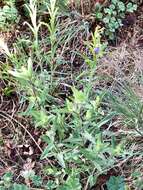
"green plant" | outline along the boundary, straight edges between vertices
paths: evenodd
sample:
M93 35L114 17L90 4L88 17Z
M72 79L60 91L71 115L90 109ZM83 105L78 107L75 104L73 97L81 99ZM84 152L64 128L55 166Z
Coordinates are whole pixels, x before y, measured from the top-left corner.
M87 55L84 54L83 57L86 63L90 68L92 70L93 70L94 73L97 66L97 64L99 60L103 55L106 45L107 44L102 44L101 41L101 34L103 33L103 29L102 29L99 27L98 26L95 30L95 31L92 35L92 39L89 43L89 41L85 42L86 47L90 55L91 56ZM91 58L89 57L92 56Z
M8 73L14 76L18 82L17 86L21 92L25 92L22 98L22 101L29 100L29 106L27 110L24 114L31 115L34 119L36 126L46 126L48 119L45 112L46 102L58 102L58 98L53 98L53 93L55 89L58 84L58 80L54 77L55 73L57 74L56 70L59 65L60 67L60 62L65 63L64 60L59 60L60 58L57 53L58 49L62 44L66 45L71 38L71 33L65 36L60 36L60 32L58 35L58 24L57 20L58 14L58 9L56 6L56 1L51 0L48 9L50 18L49 23L42 22L38 22L37 17L37 6L36 1L31 0L29 5L26 5L28 11L31 19L31 24L25 22L31 30L34 36L34 40L26 40L22 39L19 44L23 47L23 43L25 47L30 46L33 50L30 57L29 57L23 53L23 49L22 50L21 50L19 45L15 47L17 53L12 54L9 50L6 44L2 40L2 48L15 67L13 70L9 70ZM41 51L41 43L39 39L39 30L41 26L47 27L50 35L46 37L45 45L49 46L48 51L46 52ZM37 72L33 67L34 64L38 64L40 71ZM19 53L21 58L23 55L23 59L19 59ZM45 67L49 67L46 71ZM66 37L66 42L64 41ZM72 36L74 36L73 32Z
M10 172L6 173L1 177L0 182L0 190L10 190L8 189L13 190L28 190L32 189L30 187L31 184L29 182L30 180L32 184L36 187L46 187L47 185L48 184L44 184L44 183L40 176L35 175L34 171L32 170L26 170L28 171L23 171L21 172L21 176L23 177L27 184L27 186L23 184L19 184L13 181L13 174Z
M5 173L2 177L0 181L0 188L5 187L5 188L9 188L11 185L12 180L13 176L12 173L8 172L9 173Z
M140 189L142 189L143 188L142 179L143 175L142 177L142 172L140 171L140 167L141 167L143 166L139 166L136 170L135 168L135 172L134 170L131 175L134 187Z
M25 5L29 13L32 25L31 25L27 22L24 23L27 24L33 33L34 37L34 46L33 48L37 50L38 48L38 35L39 29L41 25L41 21L38 25L37 22L37 5L36 0L30 0L29 4L27 4ZM37 52L38 54L38 51Z
M102 174L114 166L120 156L124 158L133 155L130 151L127 152L125 148L125 142L124 140L119 143L116 142L116 139L113 134L108 134L101 130L101 125L102 126L108 122L110 122L114 115L113 111L104 117L104 112L101 107L102 98L104 97L104 94L100 94L95 96L93 89L94 83L90 82L90 87L87 83L82 90L78 90L75 86L71 87L72 91L72 96L67 98L65 105L61 106L59 105L53 106L49 114L48 126L50 126L46 133L43 137L43 139L47 144L41 156L42 160L47 158L49 159L54 157L54 158L62 169L63 170L55 169L54 165L47 169L47 173L50 174L57 179L58 183L61 181L60 177L64 178L66 174L70 180L73 174L73 170L77 175L75 184L70 185L68 179L67 181L63 180L62 182L63 184L60 189L76 188L73 186L76 185L80 190L79 177L81 173L88 175L85 187L92 187L96 182L96 180L100 174ZM96 45L92 42L88 46L95 57L93 57L92 65L89 64L89 70L88 74L92 74L90 80L94 76L98 57L94 55L96 53L92 44ZM98 29L95 32L93 40L96 39L99 43L99 39ZM110 140L107 143L104 136L108 136ZM69 167L74 163L74 168ZM90 61L92 60L90 57Z
M39 61L38 66L40 66L41 70L40 72L36 72L33 67L33 62L32 57L24 57L24 60L27 60L27 66L23 65L17 65L15 64L19 63L19 59L17 58L17 54L11 54L7 46L3 41L2 46L3 51L7 54L8 58L13 62L15 66L15 70L9 70L8 72L15 77L17 81L19 81L20 86L19 84L18 86L20 90L26 92L24 99L29 101L29 106L27 110L26 114L30 114L35 120L36 126L46 125L47 118L45 113L44 115L45 105L45 101L49 100L50 101L54 99L50 94L52 90L53 86L52 80L53 76L53 70L56 48L55 46L57 46L55 37L56 33L56 27L55 22L57 9L55 9L55 2L54 4L52 0L49 8L49 11L51 15L51 18L50 25L41 22L37 25L37 8L36 1L30 0L30 4L26 6L29 11L30 16L32 25L26 22L26 23L34 34L34 41L31 43L33 51L33 56L36 55L36 59ZM50 32L49 38L50 40L51 50L49 50L48 55L40 54L40 42L38 38L38 35L39 29L42 24L47 25ZM50 65L50 67L51 71L49 72L45 70L43 70L43 66L40 60L44 58L42 57L46 57L46 59ZM38 118L38 123L36 119L36 118Z
M81 190L81 185L79 181L79 178L77 177L73 174L74 175L69 176L64 185L61 186L57 189L60 190L70 190L68 189L72 190L76 190L74 189L79 190Z
M84 80L82 80L83 76L87 76L85 82L85 84L83 81L83 86L84 84L90 92L91 88L92 88L92 82L94 82L94 78L97 67L98 62L99 60L103 55L105 51L107 44L105 43L101 43L101 36L103 33L103 29L98 26L97 26L94 32L94 33L91 34L92 38L91 41L85 41L86 50L87 50L82 56L86 64L88 69L80 73L79 76L77 76L76 80L81 80L84 81ZM88 83L87 81L88 79Z
M13 183L13 174L10 172L5 173L1 178L0 181L0 190L5 190L9 189L14 190L26 190L30 189L26 186L22 184Z
M118 28L123 25L122 23L122 19L124 19L126 14L126 13L130 13L134 12L137 8L137 4L132 3L130 2L126 5L123 1L119 0L111 0L110 5L107 7L103 8L99 6L97 9L96 18L100 20L100 21L104 23L105 27L105 35L109 37L110 40L113 40L115 37L115 33Z
M86 187L92 187L96 182L97 177L112 168L118 160L118 156L123 158L130 156L131 152L125 150L124 140L116 144L116 138L112 135L102 131L101 127L105 124L111 121L114 115L112 112L106 115L102 109L101 104L104 94L104 93L95 94L94 89L94 81L93 79L95 74L97 62L102 55L104 49L99 38L101 37L99 27L92 36L92 41L85 43L90 53L89 57L85 55L85 61L88 65L86 75L83 73L77 77L80 85L82 80L86 82L81 91L75 86L70 86L73 94L65 100L62 104L56 102L54 97L50 95L50 90L48 81L50 77L48 71L43 71L43 67L38 71L34 70L34 66L32 57L28 58L27 66L21 66L14 70L10 70L9 73L18 80L19 89L22 90L23 94L22 98L28 100L29 105L28 108L24 114L32 117L36 127L46 128L46 133L41 136L46 145L41 155L41 160L48 159L50 165L45 175L52 176L53 180L46 185L47 189L52 189L56 188L61 190L68 189L81 189L80 176L84 173L86 180ZM35 174L33 170L24 172L23 175L26 181L33 180L34 184L37 185L41 185L41 181L37 184L35 182ZM51 47L55 47L55 37L53 37L55 30L52 26L55 19L49 23L52 25L46 25L53 32L50 33ZM6 45L2 46L9 59L13 61L16 60L16 56L9 51ZM49 51L49 60L55 59L55 49L54 52ZM49 161L53 158L57 166ZM39 46L39 39L36 44ZM106 141L107 135L109 140ZM66 175L68 179L64 179ZM35 48L33 50L35 54ZM38 54L38 60L40 55ZM49 101L51 97L52 101Z
M51 70L51 85L52 87L53 79L54 71L56 70L57 66L57 64L53 64L57 62L58 61L54 58L56 58L56 54L59 43L58 45L57 40L57 35L56 35L58 27L57 24L57 16L58 8L56 6L56 0L51 0L50 2L50 6L48 8L49 13L50 17L50 21L47 25L47 23L41 23L46 26L47 26L48 29L50 34L49 36L50 38L50 47L51 47L49 52L48 53L48 60Z
M52 190L56 189L63 190L81 190L83 185L86 190L94 185L98 177L117 165L118 162L132 156L132 150L126 150L126 139L123 138L117 139L115 133L105 129L104 125L112 123L112 119L115 115L114 110L107 113L102 104L106 93L99 91L98 93L95 89L96 77L96 71L98 62L104 53L105 45L101 43L101 36L102 30L98 26L92 36L92 40L88 40L84 43L86 51L82 56L86 64L86 71L76 73L74 77L69 77L68 80L74 80L71 85L67 84L60 67L59 61L58 50L64 43L64 47L70 41L76 32L72 32L67 35L60 37L61 34L65 34L68 30L63 33L59 30L58 15L58 8L55 0L51 0L48 7L49 23L38 21L37 12L38 6L36 1L30 0L30 3L26 6L31 19L31 24L27 23L33 34L32 38L22 40L15 44L15 51L11 53L4 41L0 44L2 49L13 68L8 68L8 74L14 79L17 92L20 96L22 102L26 102L27 107L25 111L19 114L32 117L34 127L39 127L42 132L41 138L43 141L43 145L40 158L42 160L46 160L46 166L42 165L42 177L36 174L35 169L26 169L20 174L28 187L17 184L10 181L10 187L16 189L21 188L25 189L33 187L41 187L45 189ZM69 88L70 95L62 99L56 91L60 84L60 82ZM44 39L40 39L40 29L44 26L48 30L48 34ZM23 47L30 48L30 53L24 53ZM83 184L80 179L83 175L84 178ZM61 59L62 64L65 64L64 59ZM44 179L45 175L47 180Z
M110 190L125 190L126 189L124 179L122 176L116 176L118 177L112 176L111 176L109 180L106 184L107 184L107 189Z
M15 6L15 2L13 1L6 1L6 4L1 8L0 9L0 30L5 31L9 29L10 29L10 27L16 23L18 23L19 19L18 12Z

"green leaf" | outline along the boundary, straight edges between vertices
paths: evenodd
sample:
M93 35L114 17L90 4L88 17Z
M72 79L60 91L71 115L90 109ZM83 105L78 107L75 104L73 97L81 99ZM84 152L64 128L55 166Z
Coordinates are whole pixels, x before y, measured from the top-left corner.
M28 64L28 68L29 76L32 76L33 70L33 65L31 57L30 56L27 62Z
M99 13L96 13L96 18L98 19L102 19L103 15L101 12L97 12Z
M120 9L123 13L125 10L125 4L123 2L119 1L118 3L119 11Z
M30 110L29 114L32 116L33 116L34 122L35 120L36 127L46 127L48 123L49 119L48 115L46 114L46 110L42 109L40 110Z
M111 15L113 11L113 10L109 8L105 8L104 10L104 14L105 13L109 15Z
M119 23L117 22L116 21L114 26L116 30L117 29L119 28Z
M87 58L85 59L85 63L91 67L92 68L93 68L97 65L96 64L94 61Z
M92 114L91 110L87 110L85 117L86 120L90 120L92 118Z
M113 176L112 175L107 183L106 182L107 188L109 190L125 190L125 185L124 178L121 176L116 176L118 177Z
M28 187L22 184L16 184L16 182L13 186L12 190L30 190Z
M49 152L54 148L55 148L55 145L52 143L50 143L44 150L42 154L41 155L40 159L42 160L48 157L49 156Z
M114 4L112 4L108 7L113 10L116 8Z
M64 168L67 167L65 165L63 153L58 153L57 156L58 161L60 165Z
M26 81L32 78L33 72L33 64L31 58L29 58L27 62L28 65L27 68L23 66L24 67L22 67L18 70L9 70L8 73L12 75L18 79L21 79Z
M54 181L50 180L48 180L48 182L45 186L46 190L52 190L56 188L57 186Z
M83 136L85 139L86 140L87 140L93 143L94 145L95 143L95 138L91 136L93 135L89 134L86 130L83 134Z
M0 190L6 190L5 187L1 186L0 185Z
M67 99L66 98L66 103L68 111L71 112L75 111L75 107L73 103L74 102L72 102Z
M33 175L31 179L33 183L36 187L40 187L42 184L42 180L41 176L35 175L34 176Z
M88 183L89 181L90 188L96 184L97 180L97 176L91 175L88 177Z
M70 176L70 178L69 176L66 182L63 186L59 187L58 190L81 190L81 185L78 178L74 176Z
M113 15L116 16L117 14L117 12L115 11L113 11Z
M112 2L115 6L118 1L119 0L117 0L112 0Z
M31 169L27 170L25 170L21 172L21 176L22 176L26 179L30 179L35 175L35 171Z
M131 12L131 13L135 11L136 9L137 11L137 4L134 4L130 2L130 3L127 4L127 12Z
M10 182L12 180L13 176L14 175L10 172L8 172L4 174L2 178L5 182Z
M137 9L137 4L134 4L133 6L133 10L136 11Z
M106 23L104 24L109 23L109 18L107 17L106 16L103 20L103 22Z
M76 103L80 103L78 104L83 103L85 103L87 99L87 97L85 93L79 90L78 90L74 87L72 87L73 94L75 102Z

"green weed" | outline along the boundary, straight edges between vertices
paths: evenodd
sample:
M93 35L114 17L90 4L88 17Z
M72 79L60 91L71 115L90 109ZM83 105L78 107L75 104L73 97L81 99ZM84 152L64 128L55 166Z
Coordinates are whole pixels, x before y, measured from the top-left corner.
M109 6L104 8L105 7L98 6L97 9L96 18L102 22L104 23L105 27L105 35L109 37L110 40L113 40L115 37L115 33L119 27L123 26L122 21L127 13L132 13L137 10L137 4L130 2L126 5L123 1L117 0L111 0L111 2Z
M6 1L4 6L1 8L0 9L0 29L1 31L5 31L10 30L10 29L14 24L18 23L20 17L18 16L18 12L15 6L15 1Z
M31 0L26 4L26 8L30 17L30 21L25 23L31 31L31 35L26 38L19 39L14 45L14 51L10 50L5 42L1 39L0 47L5 55L8 66L3 71L11 81L14 81L16 90L20 97L22 103L25 102L27 106L25 110L19 115L31 117L32 125L41 132L42 146L43 150L39 158L40 162L45 164L41 164L42 173L37 175L34 167L22 170L19 175L26 185L19 184L15 182L11 173L4 174L0 181L1 188L2 190L10 188L14 190L22 189L23 190L34 188L41 188L49 190L80 190L84 188L86 190L93 187L96 183L99 176L105 174L112 169L120 166L119 163L130 158L134 155L134 150L127 148L127 140L124 136L118 137L116 132L109 130L113 123L113 119L118 115L124 117L124 122L126 125L133 126L136 131L141 135L142 121L142 106L141 102L130 89L122 89L121 99L109 93L108 95L103 91L97 91L95 88L97 77L97 66L100 58L104 55L106 44L101 42L101 37L104 30L99 27L96 28L90 39L86 39L83 43L84 49L83 53L79 53L75 48L74 56L78 54L84 61L86 70L75 72L73 76L66 75L68 80L70 80L70 84L66 81L62 66L68 66L66 59L62 54L67 53L66 47L70 45L76 35L83 32L83 36L89 32L89 28L84 23L78 27L80 22L76 20L75 28L70 22L67 28L61 27L60 21L62 13L60 12L59 1L54 0L50 0L46 8L49 17L47 21L43 21L38 16L40 4L35 0ZM127 7L119 1L112 1L111 7L104 9L104 12L109 19L107 23L107 28L114 33L117 26L108 27L109 23L116 12L119 17L127 11L126 7L130 12L136 10L129 4ZM108 189L123 189L125 185L122 177L111 177L107 184ZM58 89L60 85L68 88L68 95L61 99ZM43 27L47 31L46 35L41 37ZM116 180L116 184L112 183ZM59 51L63 52L60 55Z

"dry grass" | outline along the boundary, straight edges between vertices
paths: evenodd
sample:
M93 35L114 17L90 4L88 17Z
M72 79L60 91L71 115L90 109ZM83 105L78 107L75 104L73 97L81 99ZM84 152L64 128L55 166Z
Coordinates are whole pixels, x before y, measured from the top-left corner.
M143 37L142 33L142 29L139 26L135 25L134 27L134 31L131 38L130 38L128 42L127 41L123 41L119 46L115 47L109 47L107 51L107 53L101 60L98 66L97 73L104 77L102 78L107 77L109 80L105 82L107 83L110 81L110 86L112 87L117 84L116 83L117 81L121 83L128 82L129 82L138 95L142 98L143 96L143 81L142 77L143 69L143 44L141 44L141 40Z

